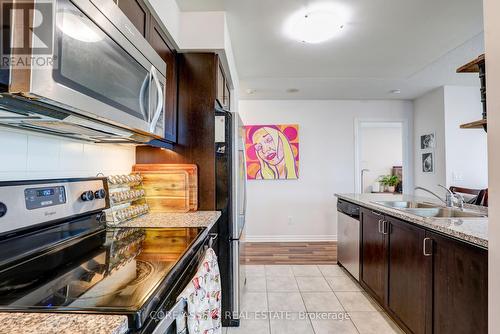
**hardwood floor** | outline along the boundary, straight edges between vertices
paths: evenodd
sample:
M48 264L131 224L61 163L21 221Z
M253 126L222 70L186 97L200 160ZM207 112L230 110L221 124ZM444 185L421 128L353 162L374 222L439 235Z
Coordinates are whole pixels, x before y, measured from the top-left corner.
M261 242L257 243L245 243L245 264L305 264L333 264L337 263L337 247L336 242Z

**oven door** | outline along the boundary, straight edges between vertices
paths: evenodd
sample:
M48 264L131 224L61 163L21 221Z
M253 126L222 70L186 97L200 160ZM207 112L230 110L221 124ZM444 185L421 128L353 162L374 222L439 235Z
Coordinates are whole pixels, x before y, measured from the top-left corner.
M54 61L52 66L45 66L31 69L31 81L29 87L22 87L21 92L47 103L93 118L114 124L164 137L164 100L166 64L131 23L112 0L95 0L95 4L90 0L53 0L53 45ZM18 76L12 75L13 87L20 87L15 81Z

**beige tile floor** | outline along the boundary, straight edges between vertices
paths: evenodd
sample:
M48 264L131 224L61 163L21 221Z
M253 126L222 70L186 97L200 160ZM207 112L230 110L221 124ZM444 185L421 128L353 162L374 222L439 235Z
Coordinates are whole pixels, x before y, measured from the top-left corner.
M403 333L397 326L363 290L341 267L333 265L254 265L245 267L247 282L242 295L242 313L245 317L238 328L225 328L222 334L335 334L380 334Z

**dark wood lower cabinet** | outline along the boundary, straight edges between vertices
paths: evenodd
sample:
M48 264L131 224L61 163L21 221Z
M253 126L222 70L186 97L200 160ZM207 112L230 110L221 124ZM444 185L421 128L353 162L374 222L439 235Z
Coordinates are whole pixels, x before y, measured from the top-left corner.
M398 319L404 325L414 334L422 334L429 333L429 320L426 315L426 311L429 306L429 296L431 280L431 271L432 257L424 255L423 248L423 241L426 236L425 230L395 219L386 219L389 223L389 248L388 271L388 291L387 306Z
M385 216L367 209L362 209L361 214L362 230L361 234L362 252L361 279L361 284L371 292L374 298L381 303L385 303L386 288L387 258L386 238L379 228L380 226L379 221L383 220Z
M433 284L432 290L433 296L433 333L440 334L488 334L488 251L433 233L429 232L428 236L433 240Z
M488 250L436 233L425 228L378 213L361 207L361 272L360 283L407 333L416 334L488 334Z

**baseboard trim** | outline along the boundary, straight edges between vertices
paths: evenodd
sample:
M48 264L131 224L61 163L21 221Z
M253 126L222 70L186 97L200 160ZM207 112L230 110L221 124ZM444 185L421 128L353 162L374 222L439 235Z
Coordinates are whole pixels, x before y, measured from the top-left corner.
M249 236L244 237L246 242L337 242L337 235L270 235L266 236L261 235Z

